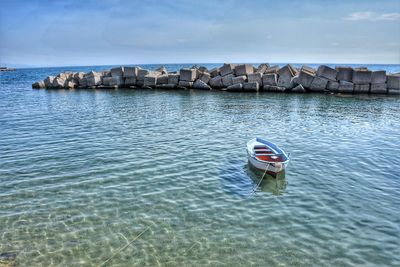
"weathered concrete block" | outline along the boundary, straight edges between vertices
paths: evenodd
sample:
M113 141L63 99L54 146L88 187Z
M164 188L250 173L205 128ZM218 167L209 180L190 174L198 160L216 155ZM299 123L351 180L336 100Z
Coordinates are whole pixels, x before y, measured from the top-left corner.
M53 85L53 81L55 77L53 76L48 76L44 81L46 88L51 88Z
M339 82L335 81L328 81L327 85L327 89L332 92L338 92L339 86Z
M233 74L234 71L234 67L236 67L232 64L226 64L226 63L221 67L220 68L220 74L222 77L230 74Z
M122 77L124 73L124 67L121 66L121 67L112 68L110 71L111 72L111 76L114 77Z
M110 86L110 83L112 79L112 77L103 77L102 80L102 84L105 86ZM81 87L81 82L80 85Z
M241 76L234 77L232 78L232 82L233 86L235 84L244 84L242 83L246 82L247 78L247 76L243 75Z
M253 66L250 64L240 64L242 65L237 65L234 70L236 75L237 76L246 75L250 74L254 72Z
M267 73L262 76L262 82L263 80L262 84L265 85L277 86L278 80L278 75L275 73Z
M372 73L371 71L359 70L354 70L353 73L352 82L355 84L367 84L371 83Z
M304 87L300 84L298 85L291 90L291 92L296 93L305 93L306 91Z
M97 74L90 74L92 75L87 75L86 78L87 86L91 87L94 86L101 85L102 79L101 81L101 76Z
M234 92L238 92L243 90L243 85L241 83L237 83L232 85L228 87L227 86L227 91Z
M211 87L206 83L199 79L197 79L193 84L193 88L197 89L206 90L211 90Z
M44 81L39 81L34 83L33 82L32 87L34 89L41 89L46 87Z
M124 67L123 76L123 77L128 78L136 78L138 75L138 67ZM117 74L116 76L118 76Z
M313 80L315 76L311 73L305 70L301 69L299 75L299 84L301 84L304 88L308 88L310 87Z
M353 93L362 94L368 94L370 91L370 84L354 84L354 86Z
M263 77L262 73L251 73L253 74L248 74L248 83L252 83L256 82L260 85L258 86L262 86L263 82L262 79L262 75Z
M301 69L300 70L300 71L307 72L307 73L313 75L311 76L315 76L317 71L315 69L311 67L306 65L302 65Z
M206 72L203 72L199 77L200 80L207 84L208 84L211 78L211 77L210 73Z
M111 77L111 79L109 81L109 86L116 86L118 87L124 85L124 81L122 77L123 76L113 76L115 77Z
M78 81L78 87L83 88L87 86L87 81L86 77L82 77L84 78L80 78Z
M287 76L294 77L297 73L297 69L292 66L291 64L288 64L284 66L285 67L280 68L278 72L279 76Z
M243 91L250 92L254 91L255 92L259 91L259 83L257 82L245 82L247 83L243 83Z
M223 87L222 78L221 76L218 76L211 78L209 82L209 84L210 84L212 88L219 88Z
M178 84L179 87L190 88L193 86L193 82L188 81L184 81L180 80Z
M73 77L74 79L79 81L79 79L83 78L85 74L84 72L77 72L75 73L74 73Z
M277 86L284 87L287 89L291 89L295 86L294 85L292 82L292 77L294 77L297 73L297 71L289 64L281 68L278 72L279 76Z
M126 79L125 77L124 85L127 86L132 86L136 85L137 80L136 79L135 77L127 77ZM104 78L103 79L104 81ZM104 82L103 83L104 85Z
M263 73L267 74L271 73L278 74L280 67L279 69L279 65L276 65L268 67L266 71Z
M293 84L293 88L294 87L300 84L299 74L297 74L297 75L291 78L291 84Z
M224 87L227 87L233 84L232 79L233 77L234 79L234 75L233 74L229 74L227 75L222 77L222 83Z
M140 81L144 81L144 77L149 74L150 74L150 71L145 69L138 68L137 72L138 72L137 76L137 80Z
M168 84L168 74L163 74L157 77L157 85L166 84Z
M387 78L387 87L390 89L395 89L400 90L400 75L388 75Z
M210 73L211 77L215 77L219 75L220 75L220 69L218 68L212 68L214 69L210 70Z
M385 83L379 83L381 84L373 83L375 84L371 84L370 89L370 93L373 94L386 94L388 90L387 89L387 84Z
M339 80L339 87L338 89L339 93L353 93L354 88L354 84L351 82L349 82L341 80L340 82Z
M168 74L168 72L165 66L162 66L158 68L155 70L161 74L159 75L163 75Z
M197 76L197 70L195 69L190 69L184 68L180 70L180 81L187 81L192 82L196 80Z
M336 81L336 79L338 71L335 69L331 68L328 66L324 65L320 65L317 70L316 76L322 77L332 81Z
M257 68L256 73L259 73L264 74L267 69L269 68L269 64L267 63L262 63L264 64L260 64Z
M179 74L175 73L172 73L168 74L168 84L171 84L178 85L179 81L179 76L180 78Z
M148 86L153 88L154 87L157 85L157 76L149 74L144 77L144 86Z
M52 88L64 88L66 80L63 78L59 77L55 77L52 84Z
M272 92L282 92L286 91L286 88L284 87L278 86L264 85L263 87L263 91Z
M371 77L371 83L377 84L386 83L386 71L373 71Z
M77 86L77 82L76 84L75 82L71 80L72 81L68 81L65 86L66 88L71 89L77 88L78 84Z
M353 73L353 69L350 67L345 67L337 66L335 69L338 71L336 79L340 81L346 81L350 82L352 81Z
M309 88L307 88L311 91L316 92L321 92L325 91L326 88L328 83L328 79L322 77L316 76L315 76Z

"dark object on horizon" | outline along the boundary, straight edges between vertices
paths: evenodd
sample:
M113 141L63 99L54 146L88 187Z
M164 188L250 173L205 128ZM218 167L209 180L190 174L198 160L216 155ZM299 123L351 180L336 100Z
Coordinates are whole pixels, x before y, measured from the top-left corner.
M17 69L15 68L1 67L0 66L0 71L14 71Z

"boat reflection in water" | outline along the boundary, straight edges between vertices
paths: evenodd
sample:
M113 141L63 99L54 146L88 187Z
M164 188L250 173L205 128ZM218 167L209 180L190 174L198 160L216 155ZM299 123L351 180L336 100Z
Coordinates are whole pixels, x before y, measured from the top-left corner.
M220 180L222 185L222 189L227 193L238 195L242 197L249 197L255 194L267 193L271 193L274 195L281 195L285 193L287 182L285 178L285 172L283 171L274 176L266 173L260 184L260 181L264 173L264 172L254 168L246 162L239 160L234 160L227 162L226 167L220 172Z

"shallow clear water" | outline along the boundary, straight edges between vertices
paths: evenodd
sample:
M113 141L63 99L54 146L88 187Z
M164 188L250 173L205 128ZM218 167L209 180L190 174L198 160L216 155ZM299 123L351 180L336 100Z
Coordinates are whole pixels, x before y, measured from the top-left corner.
M16 266L97 266L143 231L149 229L105 266L400 266L400 97L388 97L276 94L235 94L222 92L146 90L31 90L29 84L50 74L57 74L61 69L29 69L1 74L0 105L0 258L14 254ZM293 155L285 177L276 180L268 176L254 195L252 191L261 174L247 168L245 142L256 136L266 137Z

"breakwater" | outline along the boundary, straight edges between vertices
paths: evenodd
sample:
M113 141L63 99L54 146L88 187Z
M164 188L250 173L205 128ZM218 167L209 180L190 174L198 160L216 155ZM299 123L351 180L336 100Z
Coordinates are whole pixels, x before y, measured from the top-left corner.
M36 89L44 88L51 89L72 89L76 88L85 89L111 89L115 88L146 89L158 88L169 89L181 89L222 90L236 92L255 92L259 91L274 92L292 92L299 93L314 92L378 94L400 94L400 73L390 74L383 70L379 71L372 71L365 67L352 68L345 66L337 66L333 68L325 65L321 65L315 69L305 65L297 69L290 64L280 67L276 65L272 66L266 63L256 67L250 64L224 64L220 67L209 70L205 67L196 65L189 68L183 68L176 72L169 72L164 66L154 70L144 69L140 67L122 66L98 72L92 71L88 73L80 72L63 72L55 76L49 76L43 80L33 83L32 87Z

